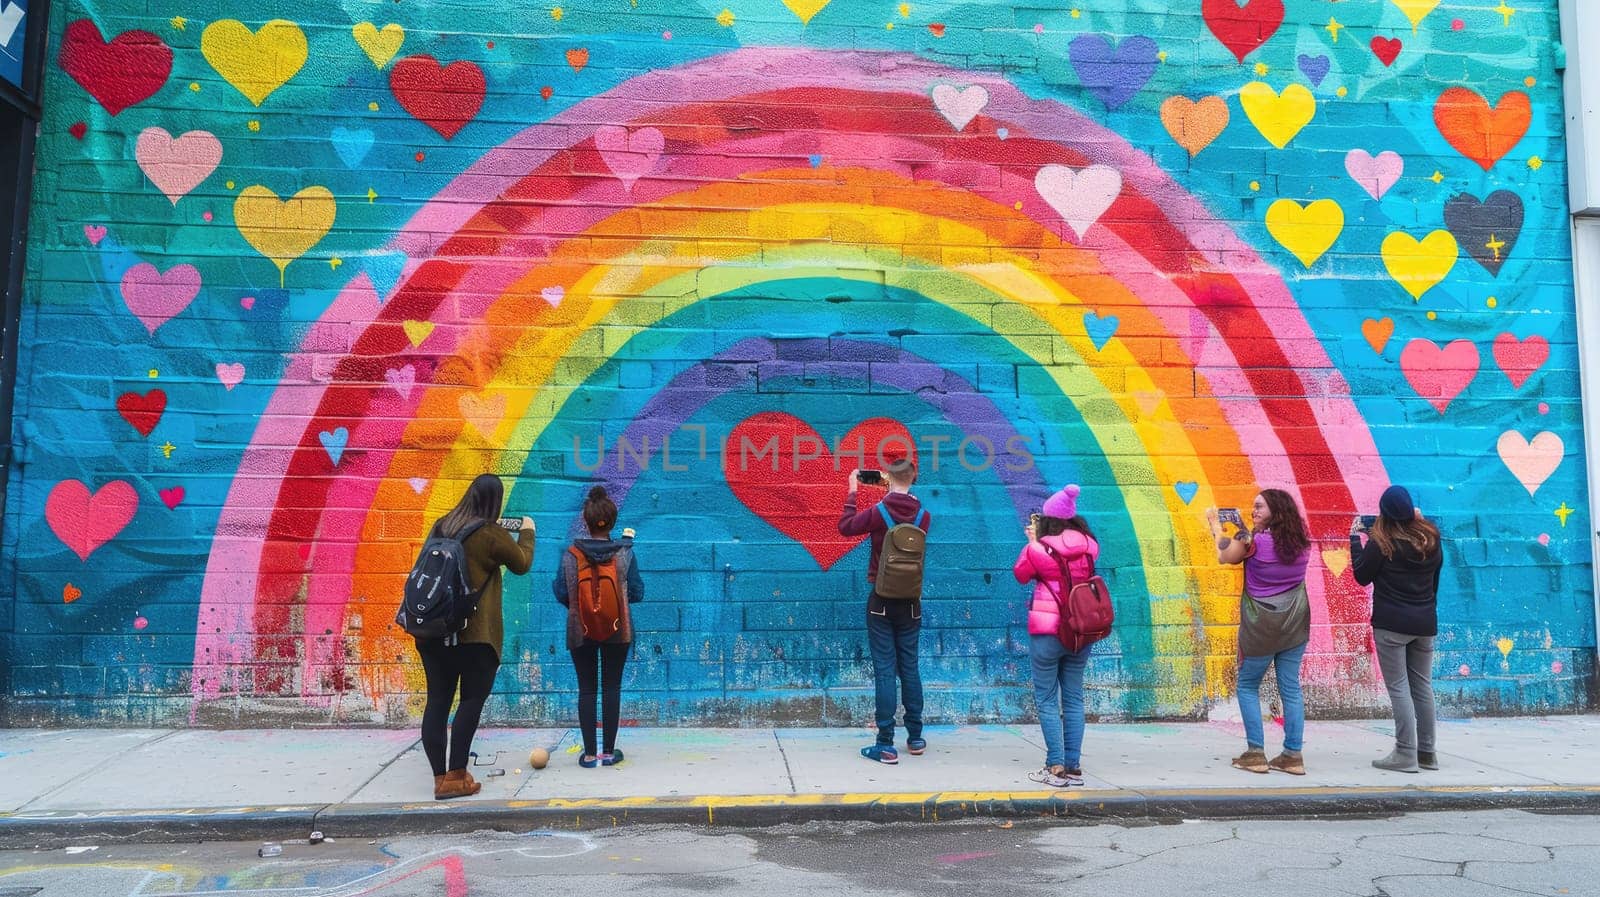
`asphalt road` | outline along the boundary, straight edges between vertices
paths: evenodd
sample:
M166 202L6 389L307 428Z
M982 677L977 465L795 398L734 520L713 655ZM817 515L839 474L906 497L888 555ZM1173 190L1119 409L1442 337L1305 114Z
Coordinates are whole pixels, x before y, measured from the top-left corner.
M1600 817L1504 811L1333 821L1196 822L1138 827L989 822L886 826L813 824L787 829L709 831L679 828L634 828L602 833L484 834L284 846L281 856L259 858L258 843L101 846L93 849L0 852L0 897L142 897L146 895L233 894L290 897L489 897L534 894L695 894L743 897L892 897L896 895L1097 895L1101 897L1467 897L1600 894Z

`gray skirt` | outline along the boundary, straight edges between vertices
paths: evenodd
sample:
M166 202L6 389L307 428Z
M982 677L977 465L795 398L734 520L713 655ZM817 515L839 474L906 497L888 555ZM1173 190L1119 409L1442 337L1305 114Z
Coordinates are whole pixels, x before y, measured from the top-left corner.
M1287 592L1272 598L1281 609L1276 609L1253 598L1246 589L1242 594L1238 638L1240 656L1255 657L1271 656L1303 644L1309 640L1310 626L1309 600L1305 582L1301 583Z

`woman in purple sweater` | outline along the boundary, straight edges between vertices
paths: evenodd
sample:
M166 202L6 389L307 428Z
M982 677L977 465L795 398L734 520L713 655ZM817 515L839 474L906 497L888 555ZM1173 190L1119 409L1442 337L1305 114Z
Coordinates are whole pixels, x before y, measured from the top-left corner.
M1305 775L1302 751L1304 708L1300 679L1301 664L1309 638L1310 614L1305 578L1310 546L1307 523L1292 496L1280 489L1265 489L1256 497L1252 511L1254 527L1229 539L1222 532L1214 510L1208 514L1222 564L1244 564L1245 584L1241 602L1239 637L1240 664L1237 691L1247 742L1247 751L1232 760L1233 767L1264 775L1273 769L1293 775ZM1265 754L1265 740L1259 689L1269 664L1274 666L1284 713L1284 744L1282 754L1269 761Z

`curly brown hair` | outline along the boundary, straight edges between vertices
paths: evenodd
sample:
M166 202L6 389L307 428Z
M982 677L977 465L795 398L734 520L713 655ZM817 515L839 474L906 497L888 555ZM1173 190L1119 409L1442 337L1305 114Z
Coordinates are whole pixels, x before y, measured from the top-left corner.
M1256 527L1255 532L1266 532L1271 535L1274 549L1280 559L1286 561L1298 559L1309 550L1310 544L1307 524L1294 498L1284 490L1269 488L1261 491L1260 495L1267 505L1271 515L1265 525Z

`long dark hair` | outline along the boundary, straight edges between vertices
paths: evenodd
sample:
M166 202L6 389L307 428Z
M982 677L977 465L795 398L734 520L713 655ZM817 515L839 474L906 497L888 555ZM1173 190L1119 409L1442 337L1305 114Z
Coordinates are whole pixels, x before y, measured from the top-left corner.
M615 503L611 500L603 486L597 485L590 490L584 505L582 515L591 535L609 532L616 520L617 510Z
M1036 536L1057 535L1069 530L1081 533L1091 539L1097 541L1087 521L1080 515L1075 515L1070 518L1064 518L1049 516L1040 516Z
M1430 558L1440 547L1440 533L1436 525L1420 517L1404 522L1399 522L1380 514L1371 530L1371 536L1386 559L1393 559L1397 541L1408 543L1425 559Z
M1274 549L1279 559L1287 562L1301 557L1309 550L1310 544L1306 523L1297 504L1289 493L1280 489L1263 489L1260 495L1267 505L1270 513L1269 521L1263 526L1258 526L1256 532L1265 531L1271 535Z
M455 536L471 523L495 521L500 516L504 497L504 485L498 476L491 474L482 474L474 479L457 505L439 519L433 528L436 535L448 538Z

